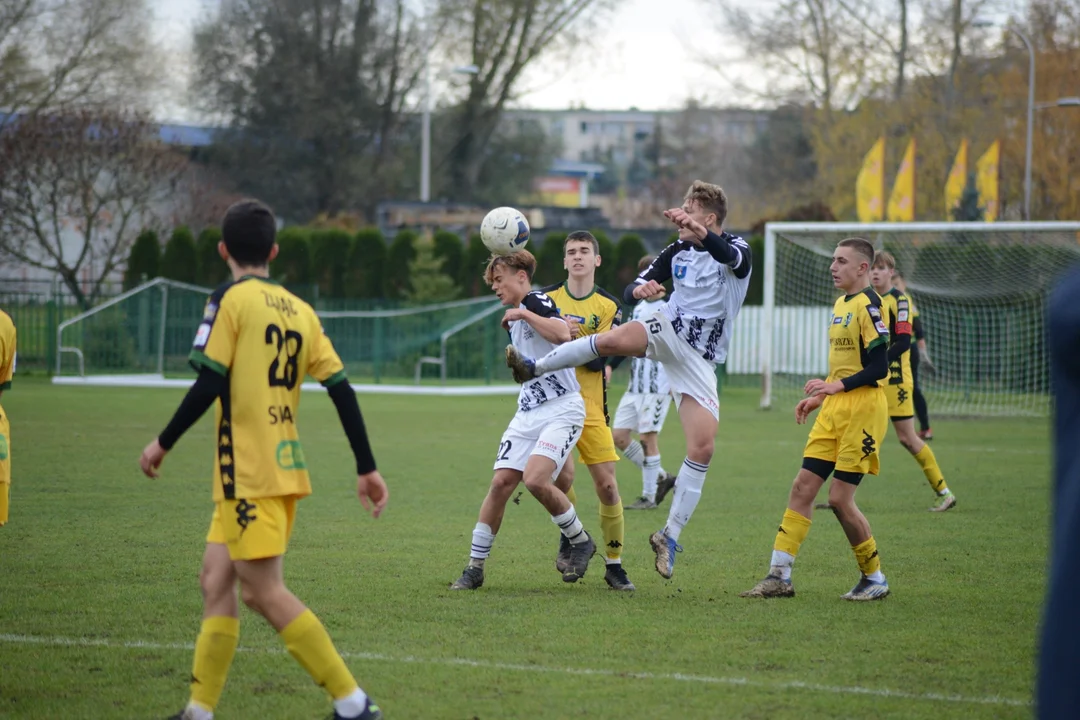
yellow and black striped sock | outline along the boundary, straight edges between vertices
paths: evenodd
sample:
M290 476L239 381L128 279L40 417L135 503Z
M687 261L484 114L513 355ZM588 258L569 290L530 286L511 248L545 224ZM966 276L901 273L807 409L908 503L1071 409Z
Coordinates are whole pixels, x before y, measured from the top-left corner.
M788 508L785 512L774 543L774 550L786 553L793 557L797 556L800 547L808 534L812 521L808 518Z
M876 542L872 535L869 539L857 545L852 546L861 572L864 576L869 576L880 571L880 562Z

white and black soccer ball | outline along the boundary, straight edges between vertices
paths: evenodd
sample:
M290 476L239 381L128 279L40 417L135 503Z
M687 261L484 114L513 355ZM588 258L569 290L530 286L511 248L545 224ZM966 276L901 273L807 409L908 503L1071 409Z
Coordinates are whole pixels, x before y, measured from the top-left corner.
M486 215L481 225L481 238L486 247L493 253L497 255L507 255L524 248L530 237L530 228L528 222L522 213L515 208L503 206L493 209Z

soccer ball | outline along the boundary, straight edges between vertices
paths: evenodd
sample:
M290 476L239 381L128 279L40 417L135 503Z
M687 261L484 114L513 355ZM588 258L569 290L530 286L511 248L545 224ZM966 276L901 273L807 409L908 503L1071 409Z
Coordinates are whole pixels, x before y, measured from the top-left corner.
M499 207L490 211L483 220L481 226L481 237L484 244L491 252L497 255L507 255L522 249L530 238L530 227L524 215L513 207Z

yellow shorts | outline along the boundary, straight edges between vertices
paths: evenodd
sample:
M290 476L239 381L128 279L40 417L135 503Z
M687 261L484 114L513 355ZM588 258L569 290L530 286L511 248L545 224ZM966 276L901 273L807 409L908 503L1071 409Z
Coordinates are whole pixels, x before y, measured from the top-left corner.
M586 401L586 418L582 433L576 445L581 462L588 466L609 462L617 462L619 458L616 452L611 431L608 426L603 407Z
M888 413L890 418L896 420L912 418L914 414L912 397L913 389L912 383L908 382L886 385L885 389L888 405Z
M224 500L217 503L212 517L206 542L227 545L231 560L254 560L284 555L286 550L294 523L297 500L295 496L258 498L251 500Z
M869 388L865 387L827 397L811 430L803 456L835 463L835 470L855 473L877 475L879 468L879 449L886 435L889 420L886 397L881 388Z

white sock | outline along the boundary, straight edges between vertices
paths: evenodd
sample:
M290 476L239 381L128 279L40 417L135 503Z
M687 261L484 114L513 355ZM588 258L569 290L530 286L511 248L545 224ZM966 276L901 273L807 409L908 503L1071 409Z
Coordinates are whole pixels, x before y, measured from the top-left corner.
M646 457L642 468L643 490L643 495L650 500L655 500L660 469L660 455Z
M472 542L470 554L470 559L482 560L486 559L490 554L495 537L489 525L478 522L474 529L472 536Z
M588 541L588 535L585 531L582 524L578 518L575 508L571 505L568 511L558 516L553 515L552 520L560 529L563 535L573 544L579 544Z
M674 496L664 533L673 540L678 542L679 536L691 517L699 501L708 466L691 461L687 457L681 468L678 482L675 487Z
M870 580L876 583L885 583L885 577L880 569L866 576Z
M634 440L629 443L626 449L622 451L622 456L635 464L638 468L642 468L646 459L643 447L639 441Z
M777 550L773 550L771 560L770 575L776 575L785 580L790 580L790 578L795 557L787 552Z
M199 704L194 702L189 702L183 715L188 720L213 720L213 712Z
M358 688L347 697L333 701L334 708L338 715L347 718L357 718L363 713L367 706L367 695L362 689Z
M537 376L557 370L581 366L599 357L595 347L596 335L589 335L558 346L542 358L536 359L535 366Z

